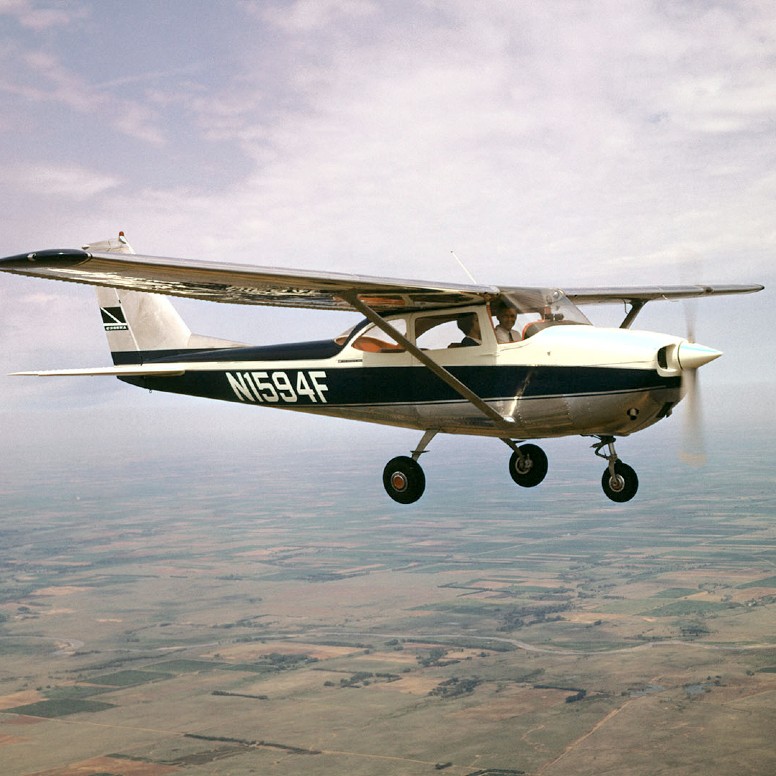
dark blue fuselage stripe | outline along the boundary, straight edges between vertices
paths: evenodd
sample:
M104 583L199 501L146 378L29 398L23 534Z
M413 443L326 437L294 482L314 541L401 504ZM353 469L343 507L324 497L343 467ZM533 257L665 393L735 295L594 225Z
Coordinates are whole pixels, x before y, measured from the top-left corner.
M115 365L125 365L145 363L166 363L170 361L202 362L217 361L252 362L292 360L312 360L333 358L343 347L332 340L325 340L279 345L255 346L199 350L195 349L185 350L117 351L112 353L113 361Z
M460 395L425 368L421 367L360 368L337 368L320 370L300 369L270 369L259 372L231 370L232 379L245 382L249 387L246 397L237 394L225 371L192 372L176 377L123 378L126 382L155 390L186 394L230 401L253 401L278 405L313 405L324 403L331 405L389 405L450 402L461 401ZM449 370L478 395L490 401L497 400L552 398L560 396L587 396L649 391L655 389L680 388L679 377L662 377L653 370L625 369L593 367L503 367L454 367ZM272 380L274 374L281 376L279 384L292 387L266 402L261 399L261 389L255 387L258 381ZM325 376L316 378L325 388L322 394L295 390L301 385L305 387L311 384L310 374L315 371ZM283 398L293 395L293 402Z

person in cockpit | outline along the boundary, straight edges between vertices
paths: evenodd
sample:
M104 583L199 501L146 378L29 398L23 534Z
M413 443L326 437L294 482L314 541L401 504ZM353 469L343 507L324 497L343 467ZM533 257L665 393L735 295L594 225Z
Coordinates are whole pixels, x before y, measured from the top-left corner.
M481 345L481 333L478 319L476 314L472 313L461 317L457 321L457 325L464 335L465 335L460 344L466 346Z
M516 321L516 310L514 306L504 303L495 309L495 315L498 321L495 331L497 342L501 344L518 341L522 338L513 328Z

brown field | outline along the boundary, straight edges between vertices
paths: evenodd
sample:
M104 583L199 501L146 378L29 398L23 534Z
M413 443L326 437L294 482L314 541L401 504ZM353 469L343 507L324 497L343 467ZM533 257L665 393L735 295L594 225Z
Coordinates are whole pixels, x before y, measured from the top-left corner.
M246 498L215 497L186 479L194 494L183 509L177 492L120 507L108 498L77 519L71 513L17 508L24 539L12 564L0 568L0 739L3 776L162 776L173 773L215 776L252 774L385 776L443 773L458 776L483 773L577 776L588 774L739 776L776 773L776 632L776 551L766 499L757 515L742 509L735 493L729 506L716 493L674 513L671 501L624 508L583 508L575 496L541 507L478 503L469 518L455 502L427 514L382 510L369 514L361 502L344 498L290 515L284 490L263 511Z
M31 595L41 597L46 596L50 597L67 596L82 592L87 588L85 588L69 585L63 585L61 586L53 586L40 589L33 592Z
M286 655L304 655L321 660L349 655L356 651L351 647L345 647L327 646L319 644L287 641L272 641L266 644L257 645L251 644L237 644L218 648L219 657L214 659L223 659L238 662L250 662L273 653L280 653ZM213 659L216 653L202 655Z
M180 771L176 766L167 766L122 758L98 757L76 763L66 767L53 769L40 772L37 776L95 776L103 774L121 774L121 776L163 776Z
M42 700L45 696L40 692L36 690L28 690L9 694L4 696L0 696L0 710L33 703Z

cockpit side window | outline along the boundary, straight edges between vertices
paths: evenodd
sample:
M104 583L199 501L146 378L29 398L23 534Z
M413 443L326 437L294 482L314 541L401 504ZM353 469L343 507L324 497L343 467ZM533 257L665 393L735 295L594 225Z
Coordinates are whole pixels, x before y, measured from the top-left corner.
M419 348L431 350L480 344L481 338L479 316L477 312L470 311L420 316L415 319L415 338Z

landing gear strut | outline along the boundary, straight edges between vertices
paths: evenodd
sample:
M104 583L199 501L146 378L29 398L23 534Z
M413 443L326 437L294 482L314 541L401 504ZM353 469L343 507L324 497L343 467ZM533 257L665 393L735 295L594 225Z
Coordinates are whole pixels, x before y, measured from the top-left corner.
M629 466L621 461L618 457L614 447L615 438L610 436L601 436L599 443L592 445L596 455L607 460L609 464L602 474L602 488L606 496L613 501L621 503L631 500L637 492L639 483L636 472ZM604 446L608 447L608 454L601 452Z

